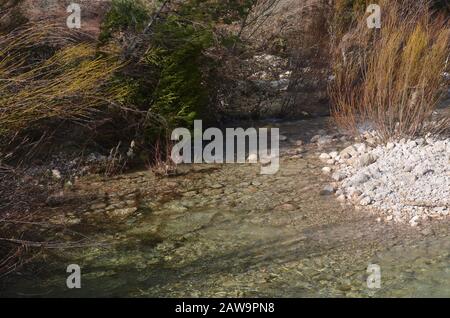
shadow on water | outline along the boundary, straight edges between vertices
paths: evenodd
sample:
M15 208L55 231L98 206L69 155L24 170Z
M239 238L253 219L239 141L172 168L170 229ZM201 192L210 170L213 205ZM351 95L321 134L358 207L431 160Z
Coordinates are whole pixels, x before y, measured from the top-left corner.
M275 176L257 176L258 168L244 165L225 165L208 169L199 169L193 174L171 178L168 182L178 182L180 193L170 193L159 200L149 200L151 206L140 211L143 215L130 224L123 222L97 232L95 237L111 244L106 248L89 248L67 251L55 251L35 266L42 266L40 271L18 273L2 282L0 293L6 296L59 296L72 297L117 296L188 297L207 296L330 297L378 297L435 296L450 297L450 289L448 220L431 226L425 235L423 230L377 222L375 217L366 211L355 211L352 207L339 204L333 196L323 196L318 193L328 181L321 173L315 149L309 149L302 159L282 159L281 171ZM308 122L308 131L298 132L298 123L277 123L289 139L287 143L308 139L327 124L322 121ZM73 262L82 267L82 289L69 291L65 284L67 276L66 266ZM379 264L382 271L382 289L373 291L366 286L368 264Z

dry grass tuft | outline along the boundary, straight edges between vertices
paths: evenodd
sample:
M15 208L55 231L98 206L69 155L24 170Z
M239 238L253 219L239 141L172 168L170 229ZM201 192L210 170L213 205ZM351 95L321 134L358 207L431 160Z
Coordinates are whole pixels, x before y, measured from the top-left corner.
M0 137L10 136L52 119L77 121L86 121L102 106L107 105L108 101L120 99L125 93L118 86L106 85L113 74L121 65L115 58L98 52L94 43L85 42L81 43L74 35L50 25L28 25L20 29L0 36Z
M342 39L334 57L334 69L335 79L330 86L330 93L333 103L333 111L334 117L340 126L356 133L360 127L373 127L383 140L387 139L420 135L430 132L435 133L449 127L449 118L442 118L430 124L431 117L441 97L445 83L443 74L446 69L449 55L450 31L447 18L434 15L430 12L426 1L388 1L383 0L380 4L382 8L382 28L378 30L366 28L366 16L360 18L357 26Z

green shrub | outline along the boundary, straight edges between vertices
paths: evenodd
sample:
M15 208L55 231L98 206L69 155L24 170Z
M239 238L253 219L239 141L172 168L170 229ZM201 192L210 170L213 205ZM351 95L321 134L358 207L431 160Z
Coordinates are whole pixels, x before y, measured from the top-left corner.
M215 25L220 24L229 24L240 19L246 15L255 1L251 0L189 0L170 5L155 20L148 35L141 34L151 17L148 10L142 3L129 0L114 0L113 5L103 24L102 39L110 41L114 40L114 34L118 31L134 32L134 36L140 38L138 47L131 46L132 50L128 70L116 78L130 86L130 94L125 100L132 106L148 112L150 118L154 120L147 127L147 140L151 142L177 126L190 127L196 118L211 119L208 107L213 91L208 76L217 66L216 62L206 54L208 50L227 42L228 38L220 38L215 32ZM130 47L121 48L126 52ZM232 38L233 43L237 40Z
M189 126L197 116L204 115L208 102L208 88L205 82L203 70L213 62L202 54L206 49L213 45L212 29L208 27L197 27L177 16L170 16L165 22L156 28L152 48L146 57L147 61L158 68L160 77L159 82L154 92L152 110L164 117L169 128L173 128L177 126Z
M113 0L110 9L102 22L102 31L100 35L100 41L105 41L112 37L113 32L128 30L134 32L140 32L144 29L145 25L149 18L149 10L141 0Z

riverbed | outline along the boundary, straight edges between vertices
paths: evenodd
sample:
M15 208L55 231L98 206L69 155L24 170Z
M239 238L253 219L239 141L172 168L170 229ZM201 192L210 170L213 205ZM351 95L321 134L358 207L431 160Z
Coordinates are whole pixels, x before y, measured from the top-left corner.
M70 248L45 250L30 264L0 282L0 295L11 297L103 297L107 296L138 297L450 297L450 257L449 220L429 223L417 228L381 221L372 213L337 201L335 197L321 191L331 181L322 171L318 153L345 147L345 141L330 143L320 149L307 142L320 130L334 131L326 118L288 122L266 122L260 125L280 128L283 137L280 170L276 175L261 175L259 164L188 165L179 167L178 174L171 177L159 177L146 169L111 178L97 176L83 177L70 193L81 198L73 205L48 208L42 215L57 223L58 218L71 231L58 238L67 240L82 236L90 243ZM68 264L78 264L81 268L81 289L68 289L66 284ZM367 284L368 268L372 264L380 265L381 289Z

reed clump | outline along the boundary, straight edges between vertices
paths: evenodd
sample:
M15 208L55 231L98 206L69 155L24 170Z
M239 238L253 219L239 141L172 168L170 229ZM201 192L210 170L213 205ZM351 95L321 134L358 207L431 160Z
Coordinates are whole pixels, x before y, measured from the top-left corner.
M342 127L357 134L361 127L372 127L383 140L401 137L408 137L430 133L435 133L449 128L449 118L432 118L433 113L442 96L446 83L443 75L448 65L450 32L448 18L431 11L426 1L383 1L379 2L382 9L382 29L369 29L366 24L367 15L360 17L356 25L342 38L334 51L334 78L329 88L331 98L333 103L332 110L335 120Z
M0 137L4 138L41 125L45 122L54 120L59 121L89 121L100 108L115 100L120 100L126 93L121 86L111 84L110 80L115 72L120 68L121 64L115 56L98 52L95 42L80 41L74 34L51 25L27 25L11 32L0 35Z

